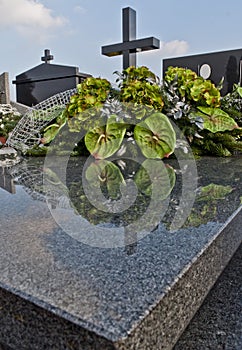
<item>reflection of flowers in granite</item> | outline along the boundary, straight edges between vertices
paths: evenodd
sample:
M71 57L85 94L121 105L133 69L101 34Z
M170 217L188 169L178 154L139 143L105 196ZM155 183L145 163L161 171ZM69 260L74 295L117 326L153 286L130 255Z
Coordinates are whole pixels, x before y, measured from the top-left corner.
M18 122L21 118L21 114L13 107L9 104L0 104L0 136L7 137L8 137L9 134L14 128L17 124Z
M166 200L174 187L176 179L174 171L172 167L166 165L162 162L146 159L141 165L133 161L125 161L125 168L119 167L119 162L116 164L110 161L103 160L90 163L85 171L86 183L82 181L71 181L69 188L69 195L77 213L84 217L91 223L95 225L107 223L117 226L127 226L142 217L146 215L147 208L150 206L151 201L155 201L157 212L161 211L161 202ZM91 199L87 196L83 186L86 188L90 186L93 195ZM153 191L161 183L163 188L159 187L159 191ZM131 186L131 178L134 187Z
M131 211L125 209L125 213L117 213L115 207L116 202L120 200L121 198L120 186L125 184L124 176L118 165L116 165L112 162L104 160L105 161L94 162L89 165L85 171L85 175L87 183L85 187L91 186L92 188L97 187L95 193L99 190L103 195L104 202L103 203L107 210L105 211L98 209L100 203L95 203L95 198L90 202L85 193L83 186L83 181L79 179L71 182L69 186L69 195L77 213L85 218L94 225L109 223L116 226L124 225L125 226L134 220L135 214L142 215L147 205L148 198L145 198L140 192L136 198L136 207ZM133 172L133 163L130 168L126 162L125 172L129 173ZM137 203L139 203L139 208L137 208Z
M208 185L200 188L196 199L196 204L192 210L185 224L187 226L198 226L209 221L215 221L217 216L218 210L218 204L221 204L222 201L226 200L226 198L234 189L230 186L225 186L212 183Z

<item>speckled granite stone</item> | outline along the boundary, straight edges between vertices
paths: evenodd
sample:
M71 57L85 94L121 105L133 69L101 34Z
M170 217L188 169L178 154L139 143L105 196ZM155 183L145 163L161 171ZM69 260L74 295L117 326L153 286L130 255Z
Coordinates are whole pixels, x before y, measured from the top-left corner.
M10 347L6 345L0 344L0 350L12 350L12 348L10 348Z
M174 350L242 350L242 245L241 245L216 283L205 300L202 306L198 311L183 334L174 348Z
M242 158L238 157L229 160L208 158L198 161L199 186L204 187L213 184L230 186L231 191L225 191L223 196L214 191L214 198L198 200L194 207L190 221L177 231L171 232L167 227L168 216L155 230L132 246L106 249L89 246L80 242L66 234L55 222L45 202L37 180L42 168L40 160L22 165L22 175L26 174L26 181L20 185L16 176L16 194L12 195L0 189L1 202L0 221L0 264L1 268L0 285L0 342L13 349L76 349L85 350L98 349L102 350L117 349L122 350L171 349L199 307L212 286L241 242L242 238L242 219L240 202L241 190L241 174ZM36 182L33 187L27 180L31 174L36 174ZM70 184L74 181L75 165L72 166ZM176 188L171 203L176 202Z
M18 349L19 350L41 350L45 349L62 350L114 350L115 348L111 342L84 329L75 324L53 314L13 294L0 289L0 325L0 334L1 340L4 344L0 350Z
M119 343L118 349L171 349L180 335L191 319L195 312L200 306L218 276L224 268L238 246L242 240L241 233L242 217L241 213L218 235L218 237L210 246L206 248L196 261L192 261L190 265L181 277L179 276L171 288L156 306L136 328L132 333L132 336Z

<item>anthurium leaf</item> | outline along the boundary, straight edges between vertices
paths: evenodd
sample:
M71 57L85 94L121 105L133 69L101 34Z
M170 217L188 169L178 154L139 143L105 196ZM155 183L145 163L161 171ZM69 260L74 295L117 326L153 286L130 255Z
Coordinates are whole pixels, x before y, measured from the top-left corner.
M42 140L43 143L46 144L51 142L56 136L62 128L66 123L66 121L62 121L62 123L60 124L56 123L51 125L46 128L44 132L44 136Z
M176 141L176 137L175 132L168 118L163 114L158 112L153 114L148 117L143 121L135 126L134 133L134 137L144 156L153 159L157 158L161 159L168 156L174 152L175 145Z
M102 160L91 163L88 167L85 174L87 181L93 186L97 186L100 188L106 188L107 194L109 198L113 199L117 199L120 195L120 188L121 184L125 184L125 181L121 172L119 168L113 163L109 161L105 160Z
M237 89L237 91L240 97L242 97L242 87L238 86Z
M99 126L88 132L85 136L85 144L89 152L97 159L104 159L109 157L113 155L120 147L123 140L125 134L126 128L124 123L119 123L116 121L116 117L117 116L113 115L108 118L107 125Z
M174 169L169 166L167 166L159 161L151 159L146 159L142 164L140 168L136 174L135 173L134 181L138 188L140 192L150 197L152 194L154 182L155 181L162 186L159 192L160 199L164 199L168 197L173 188L175 184L176 179Z
M238 126L238 125L233 118L230 117L227 113L222 110L218 108L214 108L198 106L197 109L203 113L199 113L198 111L197 115L202 117L204 121L204 125L203 123L204 128L214 133L221 131L232 130L239 127Z
M44 132L44 138L43 136L42 141L45 145L46 144L52 141L58 133L60 129L60 126L58 124L54 124Z

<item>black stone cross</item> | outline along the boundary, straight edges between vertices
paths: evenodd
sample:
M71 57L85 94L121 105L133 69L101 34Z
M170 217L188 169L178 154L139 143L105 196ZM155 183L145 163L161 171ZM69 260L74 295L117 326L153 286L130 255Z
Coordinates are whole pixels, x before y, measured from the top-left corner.
M116 44L109 45L105 46L102 46L102 54L110 57L118 55L123 55L123 69L127 69L130 66L136 66L136 53L139 52L157 49L161 48L160 47L160 42L157 38L151 37L146 38L142 39L136 39L136 11L129 7L122 9L123 29L123 42Z
M50 50L49 49L45 49L44 52L44 56L40 57L42 58L40 59L46 63L50 63L50 61L54 59L54 56L50 54Z

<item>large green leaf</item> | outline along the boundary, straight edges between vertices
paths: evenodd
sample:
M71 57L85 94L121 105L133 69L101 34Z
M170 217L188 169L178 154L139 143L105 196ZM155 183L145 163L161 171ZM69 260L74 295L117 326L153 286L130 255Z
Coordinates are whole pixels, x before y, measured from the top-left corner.
M175 174L174 169L169 166L165 165L162 161L159 161L151 159L146 159L142 164L138 171L135 175L134 180L140 192L148 196L151 196L154 189L155 181L159 188L159 192L158 194L160 198L158 199L166 199L172 190L175 184L176 178ZM153 198L154 196L157 194L153 194Z
M143 121L135 126L134 133L134 137L144 156L153 159L157 158L161 159L168 156L173 153L175 148L176 138L175 132L168 118L163 114L158 112L153 114L148 117Z
M200 116L203 118L204 122L204 129L206 129L214 133L221 131L232 130L236 128L238 128L238 126L234 119L230 117L227 113L222 110L218 108L203 107L201 106L198 108L200 112L196 113L196 116Z
M106 188L108 197L112 199L117 199L120 194L120 188L121 184L125 184L123 176L119 168L113 163L109 161L105 160L101 160L92 163L89 165L85 173L86 178L90 185L99 188Z
M242 97L242 87L238 86L237 87L237 91L240 97Z
M66 118L64 113L63 113L57 118L56 123L55 123L48 126L44 129L44 136L42 140L43 143L47 144L51 142L56 136L63 127L65 126L66 122Z
M117 123L115 114L108 119L107 125L99 126L88 132L85 136L85 144L89 152L97 159L104 159L109 157L113 155L120 147L124 137L126 130L125 123Z

